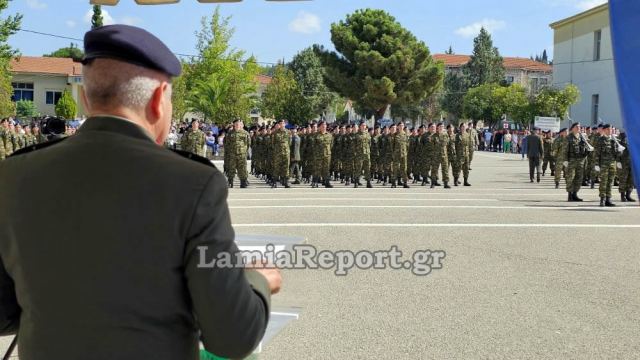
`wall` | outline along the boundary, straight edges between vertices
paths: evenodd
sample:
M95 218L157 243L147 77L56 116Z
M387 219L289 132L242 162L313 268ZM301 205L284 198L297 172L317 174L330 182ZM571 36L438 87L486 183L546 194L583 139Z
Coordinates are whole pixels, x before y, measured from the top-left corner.
M44 116L45 115L55 116L55 105L50 105L46 104L46 91L57 91L61 92L66 89L71 92L78 106L78 117L84 114L84 110L80 101L79 94L81 86L76 84L72 85L68 85L68 77L60 75L59 76L53 75L23 74L13 74L12 78L12 82L34 83L34 103L39 113Z

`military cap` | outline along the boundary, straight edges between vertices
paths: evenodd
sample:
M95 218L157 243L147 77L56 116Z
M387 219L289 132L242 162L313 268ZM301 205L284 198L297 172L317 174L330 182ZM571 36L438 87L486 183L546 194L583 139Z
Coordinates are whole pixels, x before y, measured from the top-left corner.
M596 126L594 126L590 128L592 129L590 130L594 131L598 129L598 127Z
M443 126L445 125L441 122L439 122L439 124L438 122L436 126Z
M180 75L182 68L180 61L160 39L143 29L132 26L118 24L99 27L86 33L84 39L85 55L81 63L86 64L97 58L110 58L159 71L173 77Z
M428 126L429 127L433 126L434 124L433 123L429 123Z
M604 129L612 128L611 127L611 125L609 124L605 124L601 127Z
M278 123L284 123L285 121L285 119L281 119L276 122Z
M380 129L381 128L380 125L375 125L374 129Z
M597 128L603 128L604 126L602 123L600 124L598 124Z
M399 122L398 121L397 126L404 125L404 123L403 122Z
M563 128L559 130L559 133L561 133L567 130L567 128Z
M238 119L234 119L236 120L233 120L233 124L235 124L242 121L243 120Z
M322 120L318 122L317 125L320 126L326 123L325 122L325 121Z
M579 122L575 122L570 126L570 130L571 130L577 126L581 125L580 124Z
M417 128L419 129L423 129L426 127L423 125L421 125Z

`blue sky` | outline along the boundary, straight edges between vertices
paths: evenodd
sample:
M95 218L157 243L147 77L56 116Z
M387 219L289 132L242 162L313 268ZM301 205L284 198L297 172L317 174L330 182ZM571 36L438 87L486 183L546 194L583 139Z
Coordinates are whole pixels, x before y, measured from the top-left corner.
M489 29L502 55L527 57L546 49L552 54L553 34L548 24L605 2L605 0L351 0L319 0L296 2L269 2L262 0L245 0L240 3L221 4L222 14L232 16L231 24L237 29L231 44L257 56L260 62L275 62L282 59L288 60L300 50L314 43L330 46L330 25L359 8L376 8L386 10L429 46L432 53L442 53L451 45L457 54L470 54L474 37L482 25ZM140 26L157 35L176 53L194 54L195 40L194 32L200 28L200 19L213 12L215 5L199 3L195 0L181 0L178 4L155 6L139 6L132 0L120 0L120 4L114 7L104 7L106 21ZM81 39L89 26L90 0L13 0L3 15L16 12L24 14L23 29L55 34ZM24 55L38 56L68 45L72 41L28 33L20 32L8 41Z

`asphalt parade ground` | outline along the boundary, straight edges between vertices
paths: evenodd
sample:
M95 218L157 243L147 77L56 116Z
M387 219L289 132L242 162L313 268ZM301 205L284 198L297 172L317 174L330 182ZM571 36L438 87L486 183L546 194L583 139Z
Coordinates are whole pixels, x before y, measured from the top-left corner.
M410 189L384 187L374 182L374 189L347 187L336 182L333 189L313 189L308 185L294 185L291 189L273 188L252 177L250 189L239 189L239 181L229 192L229 205L236 233L246 235L286 236L304 239L320 251L380 251L396 246L407 260L416 250L446 251L441 269L433 269L427 276L418 276L406 269L351 269L346 276L337 276L334 269L283 269L284 288L273 300L274 310L284 316L295 314L295 320L288 321L262 345L259 359L417 359L438 358L451 359L640 358L640 206L620 203L618 194L614 188L615 208L600 208L597 190L583 189L579 194L585 203L567 203L564 188L556 189L549 174L539 183L529 183L527 162L516 155L475 152L470 178L472 187L434 188L412 185ZM5 350L11 338L0 338L0 349Z
M614 192L617 208L600 208L597 190L585 189L579 193L585 203L567 203L565 189L555 189L549 174L539 183L529 183L527 162L516 155L475 152L469 187L455 187L450 190L417 186L393 189L374 184L374 189L347 187L334 182L335 189L313 189L308 185L295 185L290 189L272 189L254 178L249 189L230 188L229 204L236 233L306 237L306 243L320 250L340 251L387 250L396 245L405 257L418 250L442 250L447 253L441 268L425 276L415 276L408 270L350 270L347 276L336 276L333 269L283 270L284 288L273 300L273 306L299 309L299 319L291 322L263 347L260 359L324 359L531 358L640 358L640 206L619 203L619 194Z

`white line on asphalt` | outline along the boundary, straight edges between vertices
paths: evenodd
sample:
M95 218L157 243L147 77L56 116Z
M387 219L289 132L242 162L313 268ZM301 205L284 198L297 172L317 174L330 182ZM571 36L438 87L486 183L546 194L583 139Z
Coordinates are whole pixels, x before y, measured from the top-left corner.
M299 318L299 314L294 313L278 312L273 312L272 310L271 314L273 315L277 315L284 316L293 317L297 319Z
M479 224L461 223L463 224L449 223L417 224L397 223L270 223L264 223L260 224L234 224L233 226L238 228L255 227L348 227L373 227L377 228L384 227L402 227L433 228L454 227L463 228L537 228L602 228L615 229L620 228L624 229L629 228L640 228L640 225L632 224L543 224L530 223L516 224Z
M241 198L243 199L238 198L234 199L227 199L230 201L254 201L258 202L267 201L315 201L321 200L330 201L490 201L494 202L499 200L495 199L479 198L435 198L427 199L405 198Z
M276 208L291 209L320 208L379 208L422 209L449 209L511 209L536 210L598 210L602 208L598 206L562 206L558 207L548 206L496 206L474 205L267 205L261 206L258 205L254 206L229 206L230 209L278 209ZM632 206L616 207L616 210L640 210L640 207Z
M487 195L487 192L477 192L473 193L469 192L462 193L446 192L440 193L395 193L392 195L404 195L408 196L423 195L427 195L468 196ZM535 196L556 197L566 198L565 194L555 193L519 193L507 194L499 193L499 197ZM372 195L372 193L367 193L359 194L351 192L332 192L322 193L304 192L306 193L296 192L291 195L306 195L304 196L313 195L351 195L349 196L358 195ZM242 200L247 198L235 197L241 195L249 195L253 196L260 195L274 195L274 193L243 193L241 194L237 193L229 196L231 200ZM284 200L288 198L281 196L277 198L272 198L275 200ZM386 193L382 195L390 196L391 194ZM317 197L317 199L323 199L323 197Z

